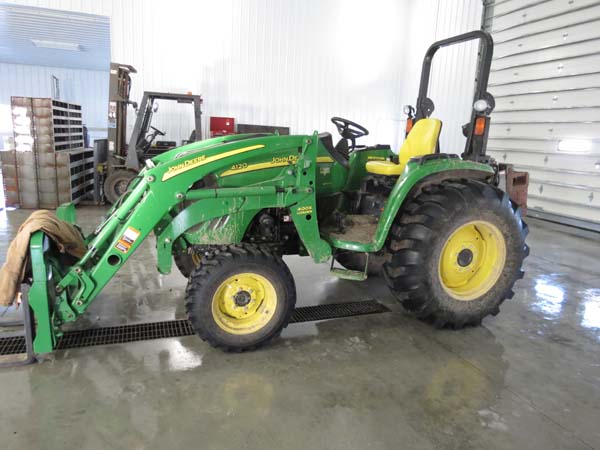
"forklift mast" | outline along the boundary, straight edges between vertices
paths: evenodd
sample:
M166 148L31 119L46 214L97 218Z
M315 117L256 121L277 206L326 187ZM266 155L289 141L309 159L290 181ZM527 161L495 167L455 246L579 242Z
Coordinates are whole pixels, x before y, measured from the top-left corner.
M127 107L130 102L131 79L130 74L137 73L136 69L130 65L115 63L110 63L109 93L108 130L108 148L109 152L113 152L116 156L125 157L126 141Z

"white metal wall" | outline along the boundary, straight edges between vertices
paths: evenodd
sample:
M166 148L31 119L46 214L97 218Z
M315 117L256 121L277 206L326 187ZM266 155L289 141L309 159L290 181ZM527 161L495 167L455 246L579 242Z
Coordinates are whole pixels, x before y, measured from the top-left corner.
M372 131L368 142L391 143L396 149L403 133L402 104L415 102L421 61L427 46L434 40L456 33L481 28L481 0L403 0L379 0L372 2L357 0L233 0L192 2L180 0L20 0L16 3L110 16L111 22L112 60L133 65L138 69L133 85L133 99L139 99L143 90L189 91L204 94L204 128L206 133L209 116L231 116L244 123L290 126L292 133L333 130L328 118L335 115L346 117L363 124ZM458 50L448 57L455 59L433 70L433 89L441 95L436 104L444 125L442 144L444 151L462 152L463 144L459 126L468 119L473 85L473 58L466 50ZM177 140L187 137L192 127L191 114L185 114L184 105L163 105L157 115L157 125Z
M51 67L0 63L0 135L12 136L12 119L10 113L10 96L52 97L51 79L53 75L59 78L61 99L65 101L81 104L83 113L83 123L88 127L92 139L96 136L106 136L106 123L108 95L108 72L88 70L57 68Z
M600 228L600 124L600 0L504 0L489 4L486 9L486 26L492 30L496 42L489 90L496 96L496 109L493 113L488 152L499 161L512 163L530 173L529 204L533 213L567 222L577 219L577 224ZM570 141L570 150L558 148L561 141Z
M440 138L440 148L442 152L461 154L464 149L466 139L462 134L462 125L470 120L474 92L475 72L478 48L476 41L440 49L435 55L432 67L429 97L435 102L435 109L432 116L442 120L443 126ZM403 76L403 85L409 89L403 89L403 100L414 105L417 97L421 62L427 48L435 41L481 28L483 9L482 0L421 0L414 3L414 9L411 18L410 32L407 43L411 46L409 57L411 64L406 66Z
M334 115L346 116L365 124L372 132L371 141L388 142L399 135L401 112L398 84L404 55L396 53L404 36L409 2L382 0L376 8L363 2L302 0L205 1L113 0L98 1L34 0L19 3L105 15L111 18L112 61L131 64L138 69L133 85L133 99L139 99L143 90L202 93L205 98L205 119L212 115L234 116L239 122L288 126L295 132L332 129L329 118ZM156 125L178 140L188 137L192 126L191 114L186 114L184 105L164 104L156 117ZM205 132L209 121L204 120Z

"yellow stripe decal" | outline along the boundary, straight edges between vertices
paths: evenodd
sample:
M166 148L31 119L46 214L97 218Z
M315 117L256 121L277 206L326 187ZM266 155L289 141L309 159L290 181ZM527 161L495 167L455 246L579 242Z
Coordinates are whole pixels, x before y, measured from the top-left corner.
M250 146L207 157L204 154L171 167L163 174L162 181L165 181L176 176L203 165L207 164L242 153L257 149L264 148L264 144L259 144Z
M225 171L219 176L225 177L238 174L264 169L280 167L287 166L292 164L296 161L288 160L286 161L272 161L253 164L239 164L232 166L232 168ZM330 157L317 157L317 163L334 163L333 159Z
M224 171L221 175L221 177L224 177L238 174L253 171L269 168L281 167L291 165L287 162L280 162L276 163L270 162L261 163L246 165L242 165L239 167L234 168Z
M317 163L332 163L334 162L332 158L330 157L318 157L317 159Z

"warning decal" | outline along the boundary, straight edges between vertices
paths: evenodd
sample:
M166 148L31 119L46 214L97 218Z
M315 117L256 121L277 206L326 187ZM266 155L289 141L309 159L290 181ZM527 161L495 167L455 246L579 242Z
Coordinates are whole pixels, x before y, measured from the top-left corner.
M140 235L139 231L132 227L128 227L115 246L116 249L123 253L127 253L131 247Z

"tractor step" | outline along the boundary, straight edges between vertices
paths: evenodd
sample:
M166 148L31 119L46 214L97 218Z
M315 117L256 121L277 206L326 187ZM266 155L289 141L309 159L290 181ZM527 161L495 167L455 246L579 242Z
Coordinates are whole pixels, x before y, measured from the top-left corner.
M367 279L368 275L364 271L360 271L352 270L341 268L331 268L331 273L339 278L344 279L356 281L363 281Z
M354 270L348 269L341 267L334 267L336 259L334 256L331 260L331 264L330 271L333 275L338 277L338 278L355 281L365 281L368 277L368 271L369 253L365 253L365 266L362 271L358 270Z

